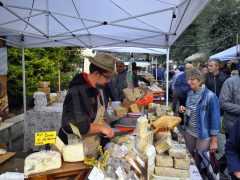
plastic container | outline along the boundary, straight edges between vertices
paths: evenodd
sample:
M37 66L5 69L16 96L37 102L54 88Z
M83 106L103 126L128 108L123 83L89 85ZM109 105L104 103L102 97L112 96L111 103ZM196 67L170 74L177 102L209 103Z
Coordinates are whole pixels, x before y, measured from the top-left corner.
M155 165L156 151L154 146L153 145L149 145L146 150L146 154L148 158L148 171L149 173L153 173L154 171Z

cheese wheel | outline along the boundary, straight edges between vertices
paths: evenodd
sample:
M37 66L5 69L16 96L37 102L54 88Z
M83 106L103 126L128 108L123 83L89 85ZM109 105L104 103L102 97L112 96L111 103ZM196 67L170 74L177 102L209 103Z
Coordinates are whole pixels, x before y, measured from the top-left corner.
M27 175L43 172L54 169L57 169L61 167L61 156L59 152L53 151L41 151L28 155L30 156L26 157L24 164L24 174Z

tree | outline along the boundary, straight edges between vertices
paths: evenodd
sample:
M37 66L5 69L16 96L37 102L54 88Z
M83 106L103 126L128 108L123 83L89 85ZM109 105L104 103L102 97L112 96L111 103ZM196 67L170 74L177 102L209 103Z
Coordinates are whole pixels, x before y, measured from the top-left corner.
M236 44L235 40L236 34L240 32L239 30L240 24L240 0L212 0L208 6L194 22L187 29L174 44L171 49L171 58L178 61L182 61L187 57L193 54L198 52L206 54L208 56L216 53L232 46Z
M83 61L81 54L81 50L78 48L69 48L60 47L56 48L25 48L25 63L26 85L26 90L27 96L32 96L35 91L36 91L40 81L49 81L51 85L51 91L55 93L58 89L58 70L60 69L61 74L62 78L62 88L65 89L68 87L68 84L74 74L75 74L79 71L79 67ZM22 64L21 49L13 47L8 47L8 70L8 96L11 98L22 98Z

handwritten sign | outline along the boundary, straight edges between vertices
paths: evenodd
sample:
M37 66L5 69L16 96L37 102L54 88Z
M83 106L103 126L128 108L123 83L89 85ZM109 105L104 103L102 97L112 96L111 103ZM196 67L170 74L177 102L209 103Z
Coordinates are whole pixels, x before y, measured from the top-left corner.
M35 133L35 146L45 145L46 144L54 144L56 141L56 131L50 131L48 132L39 132Z

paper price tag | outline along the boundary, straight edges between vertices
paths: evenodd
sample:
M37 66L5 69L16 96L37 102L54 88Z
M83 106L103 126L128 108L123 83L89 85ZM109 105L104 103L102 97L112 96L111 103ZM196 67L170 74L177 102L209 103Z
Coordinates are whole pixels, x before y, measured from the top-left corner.
M56 141L56 131L49 131L47 132L39 132L35 133L35 146L38 146L48 144L54 144Z
M104 179L104 175L102 171L96 167L94 167L88 177L89 180L103 180Z

